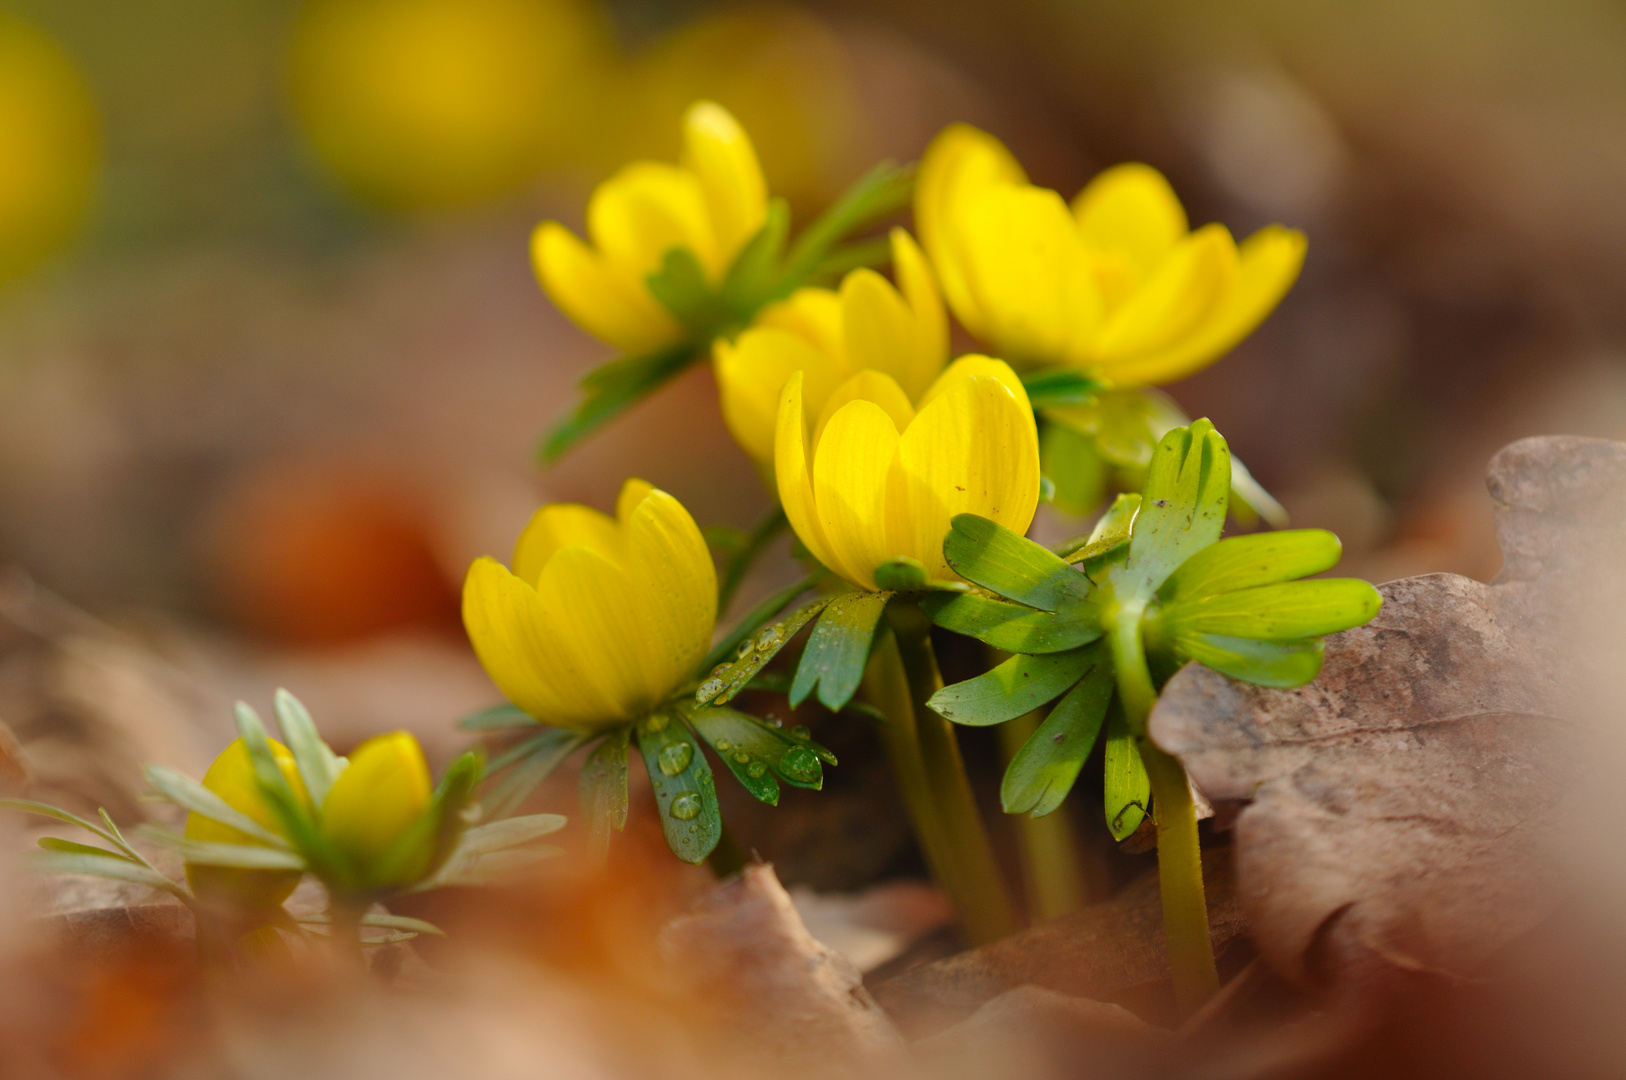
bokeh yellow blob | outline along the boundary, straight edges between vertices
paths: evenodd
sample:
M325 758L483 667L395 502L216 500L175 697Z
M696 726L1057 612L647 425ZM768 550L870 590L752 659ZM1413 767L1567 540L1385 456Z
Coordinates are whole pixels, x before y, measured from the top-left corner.
M435 209L488 201L514 191L542 169L578 160L595 137L594 104L614 47L601 12L590 0L311 0L299 19L290 60L291 93L298 118L316 155L347 186L362 197L396 209Z
M94 101L86 81L72 60L49 38L25 23L0 15L0 281L16 276L56 249L72 235L83 219L95 183L100 151L99 121Z

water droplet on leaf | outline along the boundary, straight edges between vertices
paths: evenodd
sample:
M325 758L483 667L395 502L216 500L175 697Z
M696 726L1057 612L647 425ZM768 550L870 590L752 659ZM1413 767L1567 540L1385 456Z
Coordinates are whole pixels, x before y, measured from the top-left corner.
M715 743L715 748L720 752L726 752L731 749L732 743L726 739L718 739Z
M736 654L737 658L742 660L751 655L755 648L754 644L749 638L740 642L736 649Z
M809 741L811 738L811 733L808 727L804 725L796 725L788 730L787 734L791 738L800 741Z
M744 751L740 751L733 754L733 759L738 763L743 764L748 763L751 759L751 755Z
M675 776L687 769L693 757L692 748L686 743L673 743L666 746L659 752L658 759L659 768L666 776Z
M756 649L761 650L766 650L778 644L783 637L783 628L779 625L775 624L764 629L756 639Z
M718 677L728 671L731 665L727 663L722 663L715 666L710 673L711 677Z
M810 783L816 779L821 771L818 759L812 751L805 747L797 746L787 751L780 760L779 771L788 778L799 782Z
M673 818L685 821L692 820L700 814L702 804L700 797L693 793L686 793L679 796L672 801L669 812Z
M764 776L767 770L765 765L759 761L753 761L747 766L746 771L747 775L754 779L759 779Z
M715 698L722 690L724 686L722 681L714 678L707 681L699 687L698 696L703 699L708 699Z

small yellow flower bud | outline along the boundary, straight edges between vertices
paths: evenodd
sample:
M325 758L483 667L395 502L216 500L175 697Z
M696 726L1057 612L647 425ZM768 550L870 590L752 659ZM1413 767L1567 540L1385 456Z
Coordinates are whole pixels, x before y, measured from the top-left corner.
M281 904L296 887L302 875L297 871L252 870L187 864L186 871L189 886L200 899L250 907L274 907ZM203 786L222 798L230 806L276 834L284 834L283 826L259 789L248 747L240 738L231 743L211 765L202 780ZM184 833L189 840L264 846L264 842L229 826L193 813L189 815ZM274 760L297 797L309 806L309 799L291 752L280 742L269 740Z
M412 851L401 851L398 846L430 807L433 783L418 740L408 732L396 731L367 740L350 755L349 763L332 786L321 809L322 828L328 838L353 863L365 888L410 884L425 874L434 856L435 831L426 829Z

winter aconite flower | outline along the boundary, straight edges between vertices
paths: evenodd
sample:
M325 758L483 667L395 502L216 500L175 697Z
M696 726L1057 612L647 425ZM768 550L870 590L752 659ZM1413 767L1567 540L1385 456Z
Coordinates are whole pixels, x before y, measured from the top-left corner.
M768 203L766 185L751 141L736 120L720 106L703 100L690 107L683 121L683 155L679 165L645 161L630 163L596 188L587 206L587 244L556 221L545 221L533 234L532 253L539 280L557 305L585 330L633 354L682 342L686 331L666 304L650 291L649 280L675 248L689 252L710 287L719 285L742 248L764 225Z
M300 871L242 869L187 863L186 872L188 884L201 900L237 903L254 909L279 906L292 892L302 876ZM220 797L228 806L281 837L286 832L256 780L252 756L242 739L234 740L215 760L204 774L202 786ZM195 812L188 815L184 835L192 841L267 846L261 839ZM310 799L288 747L275 740L268 740L271 753L294 795L308 807Z
M1130 163L1102 171L1068 205L1057 192L1029 184L1021 167L996 138L961 123L941 132L923 158L916 190L916 223L952 310L970 332L1019 369L1059 366L1080 369L1107 386L1126 388L1162 384L1187 376L1218 359L1252 331L1274 308L1297 277L1306 247L1302 233L1272 224L1237 245L1222 224L1189 229L1185 211L1164 177L1147 165Z
M941 372L948 359L947 316L923 252L903 229L893 229L890 237L897 287L867 267L847 273L838 290L811 287L800 289L787 300L764 308L753 327L733 341L719 340L713 353L724 418L739 445L764 469L771 469L779 402L785 382L793 372L803 372L802 400L807 420L814 423L837 388L859 373L873 373L868 385L880 385L873 376L887 376L911 403L918 402Z
M1038 444L1033 414L1022 385L1007 363L972 355L956 361L926 391L917 410L895 380L882 372L862 372L831 393L810 433L804 403L805 374L791 374L781 397L775 451L778 490L788 519L801 540L820 562L861 589L876 589L875 568L898 557L917 561L931 579L955 577L943 556L942 541L955 514L976 513L1021 533L1030 525L1039 494Z
M425 876L436 854L437 833L425 819L433 794L429 769L419 742L408 732L398 731L370 738L350 755L348 764L334 782L322 806L321 823L326 838L348 859L365 886L372 889L405 886Z
M488 557L472 564L464 588L463 619L478 658L499 689L518 707L545 724L594 733L639 717L668 697L706 655L716 616L717 577L707 546L693 519L677 500L643 481L629 480L621 491L615 519L580 504L551 504L538 511L516 544L512 572Z

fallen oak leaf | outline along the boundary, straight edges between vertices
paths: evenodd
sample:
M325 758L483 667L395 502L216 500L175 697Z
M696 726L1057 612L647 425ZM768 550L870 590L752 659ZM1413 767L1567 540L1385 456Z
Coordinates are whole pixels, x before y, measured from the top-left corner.
M1493 458L1488 477L1507 566L1491 586L1446 573L1405 579L1383 586L1384 609L1369 625L1327 638L1325 665L1316 682L1290 691L1240 685L1194 663L1168 683L1148 725L1153 740L1180 760L1199 787L1214 801L1248 802L1236 819L1237 894L1262 955L1289 979L1313 985L1381 978L1399 968L1473 978L1501 948L1539 922L1561 897L1560 854L1569 798L1580 770L1584 689L1575 658L1600 611L1615 611L1626 517L1626 444L1555 436L1518 442Z

